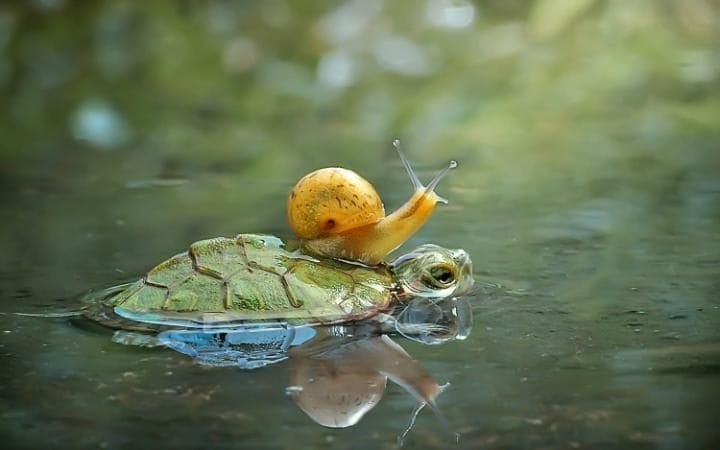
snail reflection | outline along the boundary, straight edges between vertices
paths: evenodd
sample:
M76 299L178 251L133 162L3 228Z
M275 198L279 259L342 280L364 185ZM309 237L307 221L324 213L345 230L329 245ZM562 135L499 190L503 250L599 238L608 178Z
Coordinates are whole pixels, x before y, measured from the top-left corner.
M320 425L333 428L342 428L354 425L382 400L388 379L400 386L418 402L418 408L413 412L409 430L416 415L426 405L430 406L441 422L447 427L445 419L436 404L436 399L443 389L436 379L416 361L396 342L388 336L394 333L427 345L436 345L467 338L472 328L472 309L466 298L449 298L433 302L422 299L414 300L391 314L381 314L371 321L323 327L291 326L286 323L266 324L254 328L206 330L172 330L161 332L157 337L157 344L166 346L192 357L201 364L217 366L237 366L248 370L288 360L290 377L287 391L301 410ZM116 339L128 338L132 334L117 332Z

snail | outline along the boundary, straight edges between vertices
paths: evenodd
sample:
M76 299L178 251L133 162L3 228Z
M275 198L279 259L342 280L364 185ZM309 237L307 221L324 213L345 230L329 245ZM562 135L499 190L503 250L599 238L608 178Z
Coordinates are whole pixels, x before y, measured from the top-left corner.
M425 186L421 183L401 149L400 142L396 139L393 144L413 184L414 192L407 202L386 217L382 200L372 185L354 171L336 167L318 169L300 179L290 192L287 207L288 220L291 228L309 252L328 257L356 261L369 265L379 265L386 256L412 236L428 219L437 203L448 203L435 192L435 188L448 171L458 166L453 160Z

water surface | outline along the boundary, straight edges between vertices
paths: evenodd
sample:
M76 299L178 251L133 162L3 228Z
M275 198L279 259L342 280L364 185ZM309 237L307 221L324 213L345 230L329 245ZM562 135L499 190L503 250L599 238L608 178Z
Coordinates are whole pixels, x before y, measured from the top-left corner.
M452 383L436 400L461 439L458 448L716 448L720 441L717 429L720 358L720 88L718 8L708 2L571 2L543 0L528 3L494 2L353 2L333 8L309 2L304 9L285 1L194 6L168 3L85 5L46 1L0 6L0 219L0 359L0 432L7 448L349 448L394 448L416 402L401 388L390 383L384 399L355 426L344 429L322 428L302 412L286 392L291 368L285 362L254 371L205 367L172 350L113 344L110 331L61 319L41 319L10 314L63 310L86 291L129 281L196 240L253 231L290 237L283 208L293 182L314 168L331 165L352 168L373 181L390 211L410 195L410 184L390 145L398 135L425 182L451 158L460 165L438 188L449 201L403 249L426 242L467 249L474 262L477 288L471 297L476 325L468 339L431 347L393 337L438 383ZM407 448L450 448L448 433L427 410L407 438Z

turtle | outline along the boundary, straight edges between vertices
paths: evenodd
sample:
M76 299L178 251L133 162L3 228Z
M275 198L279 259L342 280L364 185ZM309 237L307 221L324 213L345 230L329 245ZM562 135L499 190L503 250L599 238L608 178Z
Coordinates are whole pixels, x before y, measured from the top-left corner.
M472 266L469 255L463 249L449 249L433 244L425 244L387 263L370 266L358 262L308 254L301 246L286 242L274 236L255 234L240 234L233 238L213 238L192 243L187 251L176 255L159 264L138 280L89 296L89 303L83 310L84 316L111 328L132 331L160 331L170 329L214 329L282 322L293 325L326 325L363 320L388 310L397 304L414 298L439 299L466 294L473 285Z

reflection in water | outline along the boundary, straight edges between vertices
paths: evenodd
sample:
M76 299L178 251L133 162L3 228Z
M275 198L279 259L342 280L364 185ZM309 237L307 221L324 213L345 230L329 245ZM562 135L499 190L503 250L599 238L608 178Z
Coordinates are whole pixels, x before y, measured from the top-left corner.
M290 359L290 382L287 390L301 410L317 423L325 427L340 428L353 426L382 399L388 379L396 383L415 398L419 404L413 413L410 424L401 439L409 432L419 411L427 404L431 407L440 421L447 427L447 422L434 401L444 388L439 385L433 375L420 366L400 345L392 340L386 333L396 331L408 338L424 344L435 345L467 338L472 326L471 307L467 299L448 298L437 302L415 300L404 306L395 315L385 315L376 320L357 323L323 327L292 326L281 323L255 325L240 329L204 330L172 330L159 333L156 338L157 345L163 345L190 356L202 364L217 366L236 366L246 369L253 369ZM117 332L115 340L125 343L144 343L137 333Z
M192 330L173 330L160 333L157 338L159 343L194 358L198 363L215 366L235 366L245 369L256 369L271 364L287 360L287 353L290 347L300 345L312 338L315 334L315 330L311 327L303 326L294 327L281 323L272 324L259 324L241 329L225 329L204 331ZM124 332L115 332L117 336Z
M425 405L430 405L440 421L448 428L446 420L434 401L445 387L439 385L433 375L420 366L401 346L385 335L368 337L325 337L317 342L311 342L290 351L291 365L291 388L289 392L299 407L318 424L332 428L343 428L353 426L382 399L388 378L402 387L418 401L419 405L413 412L410 424L400 438L401 442L412 427L416 416Z
M317 423L327 427L342 428L354 425L381 400L386 386L386 377L375 364L375 359L386 360L397 349L395 357L407 358L407 354L386 336L379 336L362 339L344 338L332 338L320 341L315 345L310 345L294 349L290 353L292 363L290 380L292 397L300 408Z
M406 338L428 345L442 344L450 340L463 340L468 337L472 328L472 308L470 302L465 299L448 299L441 301L435 301L424 298L420 298L411 302L400 311L395 322L395 329Z

